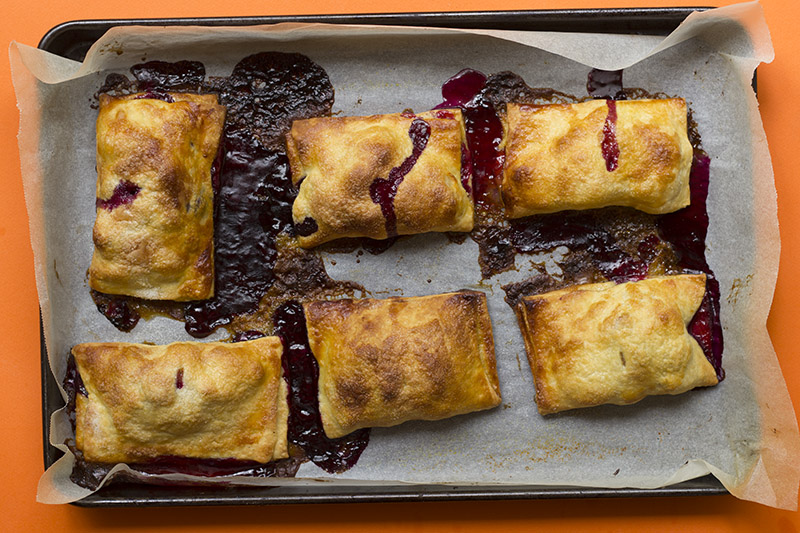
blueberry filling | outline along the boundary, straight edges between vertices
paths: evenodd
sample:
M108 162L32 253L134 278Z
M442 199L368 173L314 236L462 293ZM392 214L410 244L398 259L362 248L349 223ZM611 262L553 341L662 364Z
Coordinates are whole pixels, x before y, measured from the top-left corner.
M115 188L111 196L107 199L96 198L96 208L101 209L112 210L123 205L127 205L133 202L141 190L139 186L127 180L121 180Z
M337 439L329 439L324 432L318 402L318 382L319 368L309 346L305 318L302 305L296 301L288 301L278 308L273 317L275 329L284 344L283 372L289 386L289 397L290 405L288 437L289 442L301 448L307 458L326 471L332 473L344 471L354 466L369 441L369 429L362 429Z
M370 196L373 202L379 205L385 220L385 225L387 237L393 237L397 235L396 224L397 220L394 208L394 200L399 187L406 175L410 172L425 148L429 139L431 131L430 124L419 118L414 118L410 126L408 134L412 142L412 153L398 166L391 169L387 178L376 178L370 185Z
M603 139L601 143L601 152L605 161L607 171L611 172L617 169L620 152L616 136L616 129L617 115L616 102L613 100L607 100L608 114L603 127Z

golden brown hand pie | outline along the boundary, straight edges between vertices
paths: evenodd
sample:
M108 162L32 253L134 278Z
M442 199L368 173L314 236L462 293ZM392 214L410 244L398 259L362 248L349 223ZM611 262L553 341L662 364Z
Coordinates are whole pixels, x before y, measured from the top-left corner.
M277 337L265 337L240 343L216 343L181 342L162 346L121 343L90 343L77 345L71 350L88 396L76 394L76 444L88 461L109 462L143 462L161 456L176 456L205 459L230 458L264 463L287 456L287 390L281 367L282 343Z
M381 239L396 235L451 231L465 232L473 229L473 205L469 194L462 183L462 146L466 143L461 110L435 110L417 115L397 114L356 117L329 117L295 121L286 140L294 185L299 184L299 193L293 205L293 217L302 247L309 248L341 237L366 237ZM469 187L471 177L464 176Z
M496 371L492 331L484 293L465 291L456 293L407 298L316 301L304 305L311 349L319 364L319 403L325 433L333 439L363 427L385 427L416 419L436 420L496 406L501 400Z
M225 107L218 105L216 95L169 93L170 102L137 94L119 98L101 94L97 128L97 215L93 235L95 247L89 272L90 287L103 293L125 295L147 299L184 301L206 299L213 296L214 282L213 257L213 191L211 169L217 153L225 117Z
M539 295L525 297L518 306L517 312L536 386L536 400L540 413L547 414L574 408L610 403L622 405L636 402L648 395L679 394L695 387L716 385L718 381L713 367L687 329L705 294L705 274L659 277L619 284L611 282L575 286Z
M502 185L502 193L507 215L511 218L568 210L577 210L616 206L632 207L651 214L671 213L690 203L689 176L693 154L687 131L687 111L684 99L619 101L594 100L576 104L538 105L507 104L506 157Z

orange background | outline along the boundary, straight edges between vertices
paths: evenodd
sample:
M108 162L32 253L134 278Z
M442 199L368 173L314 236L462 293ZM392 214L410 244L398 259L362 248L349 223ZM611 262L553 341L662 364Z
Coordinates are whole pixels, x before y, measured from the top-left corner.
M795 512L778 511L728 496L669 498L492 502L468 502L278 506L245 508L85 509L72 506L46 506L35 502L36 484L43 471L38 308L16 141L19 120L7 60L0 60L0 160L7 172L0 181L0 334L3 345L0 368L0 532L77 531L317 531L354 533L364 531L522 531L545 530L549 533L579 531L750 531L787 533L800 531L800 515ZM759 68L759 101L775 169L783 250L775 298L768 325L797 412L800 407L800 361L796 357L798 341L796 295L800 293L800 212L794 207L800 203L798 124L800 117L800 4L795 0L761 0L776 50L776 61ZM333 0L269 2L250 0L226 3L219 0L84 0L53 5L43 1L4 0L0 6L0 44L7 46L11 39L35 46L48 29L62 22L77 19L315 14L348 13L666 6L692 6L701 2L677 0L569 0L565 2L538 0L406 0L402 3L389 0ZM725 5L733 2L717 0L706 5Z

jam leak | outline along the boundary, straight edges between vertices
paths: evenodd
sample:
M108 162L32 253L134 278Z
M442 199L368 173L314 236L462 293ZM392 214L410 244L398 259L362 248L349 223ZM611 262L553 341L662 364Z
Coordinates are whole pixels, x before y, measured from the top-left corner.
M288 301L279 307L273 315L274 327L284 346L283 371L290 390L289 394L290 408L288 430L289 441L303 450L308 458L318 466L330 473L341 472L353 467L369 442L369 429L362 429L337 439L330 439L324 434L318 402L318 380L319 368L309 346L305 318L302 305L296 301Z
M504 162L504 152L498 148L503 138L502 123L492 103L484 94L488 77L479 71L471 69L464 69L445 82L442 88L443 101L435 109L454 108L461 108L464 117L472 179L472 196L478 207L491 208L500 206L499 182ZM465 158L462 151L462 173Z
M394 200L399 187L406 175L410 172L425 148L430 137L431 129L430 124L419 118L415 118L410 125L408 134L412 143L412 153L398 166L391 169L388 178L377 178L370 184L370 196L373 202L380 206L385 222L387 237L393 237L397 236L396 215L394 208Z
M96 198L96 208L101 209L112 210L123 205L128 205L134 201L141 189L139 186L127 180L121 180L116 186L111 196L107 199Z
M177 90L217 94L220 102L227 110L225 127L218 155L212 169L212 180L215 192L215 296L208 300L189 303L181 313L187 332L196 337L206 337L218 327L229 324L235 317L256 312L261 299L274 282L274 268L277 257L276 240L280 233L294 233L290 208L297 192L291 182L284 138L294 120L329 114L333 103L333 88L324 70L302 54L266 52L245 57L235 66L230 76L206 79L204 66L199 62L183 61L173 63L153 61L136 65L130 69L136 80L130 83L116 75L100 89L122 93L134 91L145 92L144 97L169 96L168 91ZM106 315L118 327L132 328L138 318L133 307L124 300L105 297L102 304ZM137 306L147 306L148 302L140 301Z
M511 224L511 240L516 251L524 253L534 253L550 251L562 246L567 247L571 253L584 253L592 268L598 271L606 279L617 282L635 281L643 279L648 275L648 263L626 252L619 244L616 237L606 228L599 224L593 212L572 211L532 217Z
M722 367L723 338L720 311L720 293L719 284L709 266L705 256L705 242L708 229L709 219L706 205L710 178L710 157L699 149L695 149L690 176L691 204L678 211L661 216L658 220L658 226L661 237L672 245L677 255L679 265L686 271L701 272L707 274L706 294L702 303L689 326L690 333L696 338L715 369L719 380L724 379L724 371Z
M617 169L620 152L616 136L616 128L617 116L616 101L612 100L607 100L608 114L605 120L603 131L603 139L601 143L601 150L606 166L607 171L611 172Z
M99 312L105 316L118 330L125 332L130 332L137 324L141 317L125 297L110 295L93 290L90 291L93 300Z
M284 153L266 149L253 135L245 131L232 131L225 134L225 153L222 163L220 192L216 195L215 234L215 296L209 300L188 304L185 313L185 328L188 333L196 337L207 336L220 326L228 324L235 315L250 313L257 309L261 298L274 281L273 270L277 256L275 241L277 234L291 227L291 204L295 194L291 182L288 159Z

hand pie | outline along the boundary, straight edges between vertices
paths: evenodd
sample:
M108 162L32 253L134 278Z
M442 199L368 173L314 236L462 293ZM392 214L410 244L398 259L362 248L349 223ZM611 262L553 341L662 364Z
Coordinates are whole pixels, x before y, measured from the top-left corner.
M264 337L240 343L210 343L182 342L161 346L121 343L90 343L77 345L71 350L88 396L76 393L76 445L87 461L139 463L161 456L175 456L205 459L234 459L264 463L287 456L287 425L288 415L287 388L281 368L282 343L277 337Z
M97 214L93 235L95 248L89 272L89 287L103 293L133 296L146 299L186 301L211 298L214 288L213 249L213 191L211 171L217 152L225 118L225 107L218 105L216 95L168 93L165 101L145 93L116 98L101 94L97 128Z
M507 128L502 193L507 215L511 218L568 210L579 210L615 206L631 207L652 214L672 213L690 203L689 176L693 154L687 131L687 108L683 99L621 101L594 100L576 104L538 105L507 104Z
M329 438L338 438L362 427L388 427L410 420L436 420L497 406L501 399L496 371L492 331L484 293L465 291L456 293L407 298L316 301L304 305L310 347L319 364L319 403L324 430Z
M341 237L365 237L383 239L397 235L450 231L465 232L473 229L473 206L468 190L471 178L468 165L462 168L462 150L466 152L464 127L461 110L434 110L420 115L396 114L359 117L329 117L295 121L287 138L287 148L294 185L299 185L299 193L293 205L293 217L301 246L307 249Z
M524 298L518 306L517 312L536 386L536 400L540 413L547 414L574 408L610 403L620 405L634 403L648 395L678 394L699 386L710 386L718 383L715 371L700 346L687 329L705 294L705 274L692 274L651 278L636 282L617 284L612 282L582 285Z

